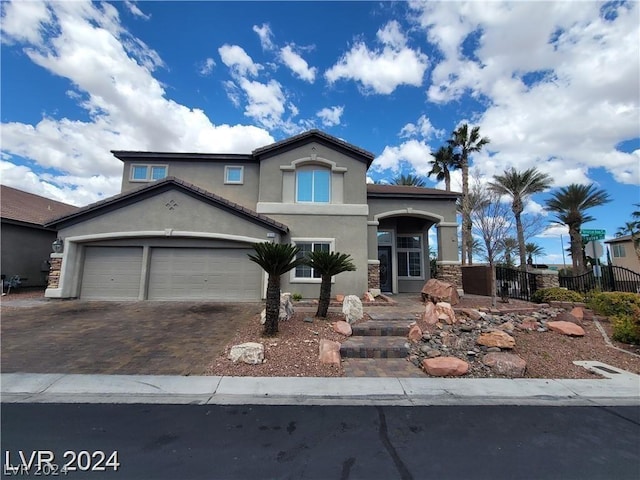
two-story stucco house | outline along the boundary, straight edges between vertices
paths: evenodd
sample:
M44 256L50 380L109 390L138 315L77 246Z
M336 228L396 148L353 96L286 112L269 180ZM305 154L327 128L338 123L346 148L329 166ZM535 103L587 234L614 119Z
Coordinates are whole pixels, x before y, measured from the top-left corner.
M460 194L425 188L366 184L366 173L374 158L373 154L323 132L313 130L258 149L249 154L220 154L113 151L124 164L121 193L49 223L64 241L64 252L53 255L51 281L45 295L55 298L181 300L192 299L257 301L264 296L267 281L261 269L247 257L253 243L266 241L296 244L303 252L322 249L350 254L358 270L336 275L333 292L362 295L365 291L418 292L429 277L428 229L434 225L437 229L439 274L461 286L455 202ZM282 291L297 292L308 298L318 297L320 278L310 267L301 266L282 276Z

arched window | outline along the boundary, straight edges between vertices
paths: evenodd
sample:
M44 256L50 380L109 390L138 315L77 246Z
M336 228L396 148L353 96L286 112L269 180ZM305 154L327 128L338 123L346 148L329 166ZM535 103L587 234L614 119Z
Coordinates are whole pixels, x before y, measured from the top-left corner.
M329 203L331 198L331 170L317 166L306 166L296 169L296 202L313 203Z

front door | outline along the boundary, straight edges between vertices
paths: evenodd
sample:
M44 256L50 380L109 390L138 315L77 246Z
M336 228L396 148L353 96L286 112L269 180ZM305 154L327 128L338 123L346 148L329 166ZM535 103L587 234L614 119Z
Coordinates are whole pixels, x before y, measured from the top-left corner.
M378 246L378 258L380 262L380 288L382 292L392 292L392 278L391 259L392 251L391 246Z

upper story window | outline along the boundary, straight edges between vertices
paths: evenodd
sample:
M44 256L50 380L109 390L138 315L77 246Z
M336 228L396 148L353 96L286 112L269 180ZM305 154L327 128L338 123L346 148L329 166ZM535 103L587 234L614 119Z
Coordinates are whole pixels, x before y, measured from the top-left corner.
M612 249L613 257L625 257L625 246L621 244L616 245L615 243L613 246L612 244Z
M166 177L168 168L166 165L133 164L131 167L131 171L130 180L133 182L148 182L158 180Z
M225 166L224 181L225 184L243 184L243 180L244 166Z
M331 170L315 166L313 167L303 167L296 170L296 202L321 203L330 203L331 189Z

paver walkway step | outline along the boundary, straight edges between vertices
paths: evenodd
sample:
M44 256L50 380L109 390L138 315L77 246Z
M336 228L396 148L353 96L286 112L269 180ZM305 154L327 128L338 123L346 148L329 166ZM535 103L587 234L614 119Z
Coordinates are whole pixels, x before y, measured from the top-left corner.
M351 337L341 345L340 352L342 358L403 358L407 356L409 351L408 339L404 337L360 336Z
M419 368L404 358L389 358L385 359L373 358L347 358L343 360L342 364L345 377L408 377L425 377L426 374Z
M402 321L376 320L372 320L356 324L352 326L353 336L399 336L406 337L410 331L409 321L400 322Z
M369 312L368 314L371 320L390 321L415 321L419 315L412 313L390 312Z

